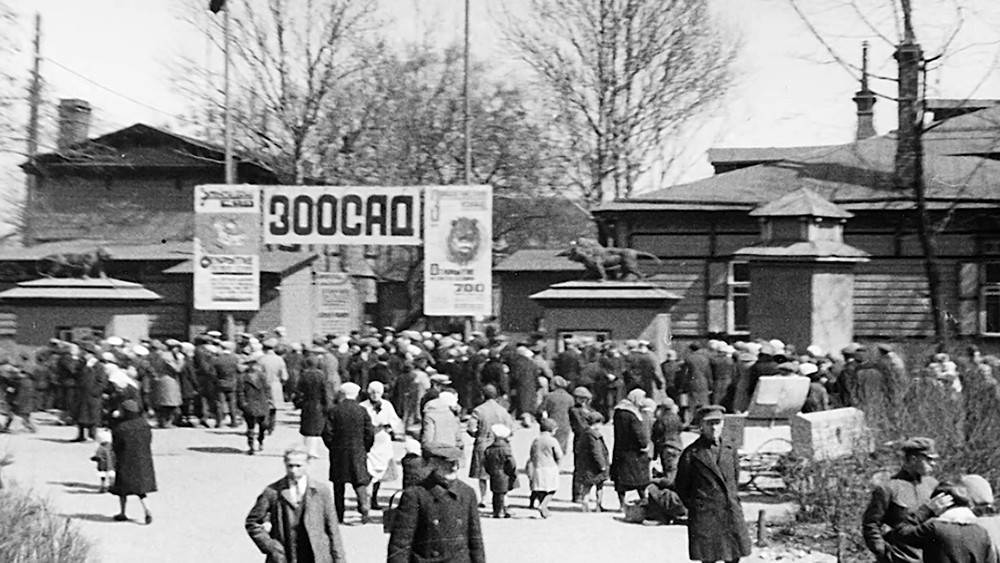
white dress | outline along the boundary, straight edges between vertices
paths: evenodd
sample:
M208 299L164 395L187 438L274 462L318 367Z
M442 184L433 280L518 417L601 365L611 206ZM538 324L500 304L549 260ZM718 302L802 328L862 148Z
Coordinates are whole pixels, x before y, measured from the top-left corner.
M374 481L391 480L395 475L386 476L391 465L395 463L392 436L388 428L397 433L402 432L402 423L390 401L380 399L381 407L377 412L371 400L363 401L361 405L368 413L375 428L374 444L366 456L367 468Z

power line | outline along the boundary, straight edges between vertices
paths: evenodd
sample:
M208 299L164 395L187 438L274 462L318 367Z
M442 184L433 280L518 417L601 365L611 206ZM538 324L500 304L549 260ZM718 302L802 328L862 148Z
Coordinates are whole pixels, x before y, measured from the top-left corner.
M77 77L112 94L116 95L137 105L181 121L196 125L203 125L203 124L179 114L172 113L136 99L103 84L74 70L50 57L44 57L46 61L51 63Z

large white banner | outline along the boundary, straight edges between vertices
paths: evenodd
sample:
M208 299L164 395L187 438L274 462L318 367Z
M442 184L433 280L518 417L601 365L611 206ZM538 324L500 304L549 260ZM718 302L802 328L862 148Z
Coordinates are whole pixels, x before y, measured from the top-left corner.
M263 223L264 243L283 245L302 244L421 245L420 227L421 186L396 187L376 186L264 186Z
M427 186L425 192L424 228L425 232L424 257L424 314L431 316L486 316L492 314L492 188L488 186Z
M260 217L260 193L258 187L245 185L200 185L195 187L194 289L194 308L200 310L258 310L260 289L259 261Z

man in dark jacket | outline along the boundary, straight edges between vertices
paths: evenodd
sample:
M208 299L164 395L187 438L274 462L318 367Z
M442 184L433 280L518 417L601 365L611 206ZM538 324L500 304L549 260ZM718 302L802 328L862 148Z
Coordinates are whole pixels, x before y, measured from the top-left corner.
M714 340L710 355L711 379L710 388L711 394L709 399L710 403L722 405L729 412L733 412L733 396L730 391L735 377L735 362L732 354L733 350L724 342Z
M688 511L688 538L690 559L700 561L737 561L751 553L751 544L738 493L738 480L739 466L736 449L730 444L722 442L722 431L724 422L723 407L716 405L710 405L701 408L695 415L701 435L683 451L679 460L675 489Z
M95 427L101 423L102 399L103 391L107 382L107 377L103 365L98 359L99 349L92 343L84 343L81 347L85 352L83 365L80 369L76 387L77 392L75 409L73 409L73 417L78 427L78 435L75 441L82 442L88 438L95 438Z
M222 422L224 409L229 412L230 418L229 427L237 427L236 389L239 373L239 360L234 352L236 345L231 341L225 341L220 344L221 352L214 357L213 366L216 379L215 387L217 394L215 404L216 428L220 427Z
M333 484L335 505L339 522L344 522L346 484L351 484L356 496L362 524L368 522L370 505L367 485L371 482L371 476L367 469L366 457L374 442L374 428L367 411L357 403L360 387L351 381L341 386L342 399L329 410L322 438L329 450L330 468L330 479Z
M284 561L290 563L342 563L346 560L345 551L328 486L325 482L314 480L308 476L307 468L310 457L304 447L296 446L285 451L284 458L286 473L285 477L267 486L257 499L245 520L245 527L249 536L269 561Z
M923 561L920 549L901 541L895 530L913 514L929 503L938 481L930 475L938 456L935 450L935 442L930 438L917 437L903 443L902 448L904 459L902 467L888 482L875 487L862 519L862 531L866 545L880 563L917 563Z
M476 495L473 489L458 479L458 471L463 452L456 447L433 444L424 448L423 453L427 463L428 475L420 484L404 490L391 527L387 558L387 563L412 563L422 561L446 561L454 563L484 563L485 556Z
M692 417L701 407L709 404L711 388L710 383L712 377L711 364L709 356L699 343L690 343L689 352L684 360L685 370L683 392L687 394L687 410L681 413L684 422L691 422ZM680 405L684 405L683 399Z
M248 445L248 455L253 455L257 451L261 451L267 428L266 422L270 411L271 389L263 369L257 362L262 353L256 352L247 359L245 370L241 375L237 388L237 400L247 425L246 434ZM257 430L257 440L255 449L254 434L255 426Z
M216 352L208 336L198 336L195 340L195 347L192 360L199 398L198 411L200 422L205 428L209 427L208 418L213 413L216 417L216 427L220 426L221 419L216 407L216 379L214 360Z

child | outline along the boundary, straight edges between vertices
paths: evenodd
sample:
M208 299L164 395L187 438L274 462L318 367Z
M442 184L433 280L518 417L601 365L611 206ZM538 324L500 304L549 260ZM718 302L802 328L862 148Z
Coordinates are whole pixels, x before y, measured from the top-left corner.
M574 497L579 499L584 512L590 511L588 496L592 488L596 488L597 509L604 512L602 502L603 494L603 482L609 478L610 461L607 447L602 436L600 426L604 421L604 417L600 413L593 411L588 411L585 420L588 425L581 437L574 442L574 456L573 491Z
M100 481L100 493L107 492L110 485L114 478L114 467L115 463L114 454L111 443L111 432L106 429L102 428L96 431L96 438L99 444L94 454L90 459L97 463L97 470Z
M404 442L404 449L406 453L402 458L400 463L402 467L402 488L404 489L421 483L427 476L424 461L422 457L422 449L419 441L410 436L406 436Z
M492 500L493 518L512 518L505 505L505 495L516 486L516 464L508 441L511 431L508 427L502 424L495 424L490 427L494 437L494 443L485 449L483 462L485 470L490 478L490 488L493 495Z
M553 434L558 425L551 419L545 418L540 421L540 435L532 442L529 459L525 471L528 476L531 490L529 502L529 508L533 507L536 500L539 500L539 512L542 518L548 518L550 514L548 505L559 484L559 464L563 456L563 451Z

